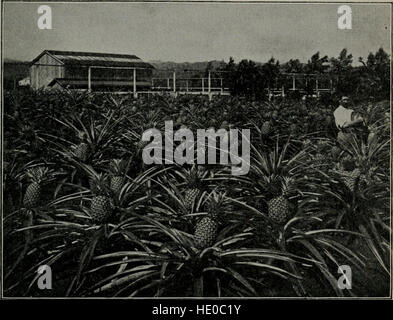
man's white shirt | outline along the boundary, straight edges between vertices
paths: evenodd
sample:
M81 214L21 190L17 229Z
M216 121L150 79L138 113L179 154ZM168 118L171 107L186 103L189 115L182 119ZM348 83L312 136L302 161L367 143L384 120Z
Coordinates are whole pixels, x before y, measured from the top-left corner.
M350 109L347 109L340 105L334 112L335 123L338 129L339 128L340 129L341 128L346 124L352 121L351 117L354 110Z

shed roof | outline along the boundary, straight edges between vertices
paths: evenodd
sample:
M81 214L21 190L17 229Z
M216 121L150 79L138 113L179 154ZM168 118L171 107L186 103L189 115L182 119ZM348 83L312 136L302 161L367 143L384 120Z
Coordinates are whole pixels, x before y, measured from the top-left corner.
M85 52L67 51L49 50L45 50L38 56L32 60L31 65L35 64L43 55L48 54L57 60L64 64L72 65L95 66L102 66L125 67L132 67L154 69L154 66L141 60L140 58L134 55L121 54L103 53Z

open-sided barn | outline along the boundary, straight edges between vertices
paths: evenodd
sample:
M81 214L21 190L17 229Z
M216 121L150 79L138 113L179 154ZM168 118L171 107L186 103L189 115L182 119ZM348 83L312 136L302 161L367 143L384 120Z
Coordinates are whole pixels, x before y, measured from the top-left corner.
M137 91L150 88L153 66L134 55L83 52L65 51L45 50L30 63L30 81L32 89L47 88L63 88L78 89L101 90L110 91L114 90Z

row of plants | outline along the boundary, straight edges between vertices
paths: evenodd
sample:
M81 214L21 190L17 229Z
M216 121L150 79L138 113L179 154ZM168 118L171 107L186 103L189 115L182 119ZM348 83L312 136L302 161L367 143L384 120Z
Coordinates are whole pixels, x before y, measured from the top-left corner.
M314 99L298 102L287 100L264 102L233 97L222 97L209 101L203 97L156 97L134 99L130 96L39 91L22 93L8 92L5 97L4 164L4 296L219 296L387 296L389 291L390 214L389 149L390 129L388 101L359 104L355 108L365 116L366 135L347 134L336 137L332 115L335 105ZM173 120L176 127L186 126L194 131L203 127L251 129L251 158L249 174L234 177L228 165L145 165L142 160L142 152L147 143L140 140L142 133L149 128L163 129L165 120ZM53 273L53 290L42 291L36 286L38 266L50 265ZM337 285L340 265L350 265L353 271L353 290L340 290Z

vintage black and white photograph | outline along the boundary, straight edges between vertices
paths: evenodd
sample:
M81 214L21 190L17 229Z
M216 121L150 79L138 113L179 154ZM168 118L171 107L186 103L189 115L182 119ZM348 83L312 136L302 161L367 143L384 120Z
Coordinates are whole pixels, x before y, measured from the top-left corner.
M327 298L391 298L391 191L390 187L391 85L391 37L392 5L387 3L358 3L210 2L42 2L2 1L2 136L2 296L6 298L132 298Z

